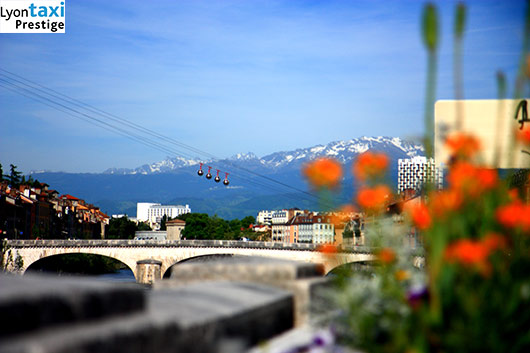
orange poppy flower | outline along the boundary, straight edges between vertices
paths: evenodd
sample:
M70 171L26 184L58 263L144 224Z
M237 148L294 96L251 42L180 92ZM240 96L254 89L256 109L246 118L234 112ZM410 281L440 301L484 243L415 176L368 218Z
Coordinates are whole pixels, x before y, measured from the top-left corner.
M515 188L508 190L509 201L517 201L519 198L519 191Z
M410 278L410 274L408 271L404 270L401 269L401 270L396 271L394 275L395 275L395 278L399 281L404 281L409 279Z
M359 191L357 197L358 204L363 208L371 211L375 211L379 210L384 207L386 203L390 200L391 192L390 188L385 185L379 185L373 188L364 188Z
M304 166L302 171L304 175L314 187L319 188L325 187L332 188L336 187L339 183L342 177L342 168L341 164L337 161L333 159L327 158L321 158L309 163Z
M480 142L474 136L462 133L457 133L448 137L445 142L446 146L450 149L452 155L458 158L468 159L473 157L480 149Z
M451 263L457 263L466 267L475 267L484 275L488 275L491 271L491 266L488 261L488 257L490 253L490 248L480 241L475 241L468 239L462 239L454 242L447 247L444 254L446 260Z
M395 251L389 248L384 248L380 250L378 254L378 259L384 264L389 264L393 263L396 259L396 256Z
M468 162L457 162L450 170L448 177L448 181L451 188L465 192L468 196L476 197L485 191L493 189L498 183L498 176L496 171L492 169L479 168Z
M337 254L338 250L337 246L330 244L324 244L318 247L318 251L325 255L327 255L329 256Z
M349 222L357 211L352 205L344 205L334 212L333 213L330 217L330 221L336 226L340 226L347 222Z
M405 210L410 216L413 223L417 228L421 230L425 230L429 228L432 222L431 216L427 207L424 203L420 202L418 203L412 204L409 206L407 205Z
M496 212L496 217L498 222L502 225L508 228L519 228L525 231L530 231L530 206L523 204L521 201L517 200L506 205L499 207Z
M495 233L489 233L483 238L482 242L485 247L491 252L497 250L501 250L506 248L507 246L507 238L502 235Z
M375 153L368 151L367 152L360 154L357 158L353 166L353 171L355 175L359 180L363 181L369 178L373 178L384 174L389 164L389 158L383 153Z
M516 138L522 143L526 145L530 145L530 125L526 124L523 128L522 130L518 129L516 131Z
M444 217L447 213L452 212L457 210L462 206L463 200L462 193L457 190L451 189L446 190L438 192L431 194L431 200L430 205L432 212L435 217Z

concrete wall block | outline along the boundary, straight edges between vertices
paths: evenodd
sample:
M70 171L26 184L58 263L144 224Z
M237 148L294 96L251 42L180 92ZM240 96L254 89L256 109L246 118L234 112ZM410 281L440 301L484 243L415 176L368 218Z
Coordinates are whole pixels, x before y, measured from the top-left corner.
M0 341L0 352L8 352L75 353L94 352L103 353L110 352L117 353L204 352L223 353L218 349L226 346L226 342L239 342L229 352L236 353L285 331L293 327L293 299L289 292L257 284L221 282L205 282L184 287L155 291L141 291L147 295L148 303L143 311L117 317L103 318L99 320L59 326L25 334L6 337Z
M92 280L72 278L67 279L48 276L18 276L0 275L0 311L1 315L0 326L0 337L51 327L51 326L97 319L121 314L142 311L145 307L145 299L143 291L139 288L128 285L116 285Z

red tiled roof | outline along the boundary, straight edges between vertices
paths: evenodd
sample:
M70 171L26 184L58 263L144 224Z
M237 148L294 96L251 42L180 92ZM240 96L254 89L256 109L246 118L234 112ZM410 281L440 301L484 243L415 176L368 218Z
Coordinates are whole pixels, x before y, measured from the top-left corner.
M167 221L166 224L166 225L169 224L185 224L186 222L182 220L178 219L174 219L174 220Z

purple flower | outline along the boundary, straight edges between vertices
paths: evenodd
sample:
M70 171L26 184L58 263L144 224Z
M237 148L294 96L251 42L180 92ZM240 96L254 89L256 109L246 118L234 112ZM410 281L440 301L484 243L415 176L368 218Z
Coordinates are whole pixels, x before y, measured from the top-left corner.
M418 307L423 300L427 301L429 297L429 293L427 287L423 286L417 286L419 287L414 287L410 289L407 295L407 299L409 303L410 306L414 308Z

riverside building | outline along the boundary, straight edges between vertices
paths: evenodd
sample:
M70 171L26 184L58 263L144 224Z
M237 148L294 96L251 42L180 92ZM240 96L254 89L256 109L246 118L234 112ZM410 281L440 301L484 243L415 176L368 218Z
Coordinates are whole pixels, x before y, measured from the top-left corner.
M187 203L185 206L181 205L162 205L158 203L137 203L137 217L138 221L148 222L150 226L155 229L159 228L163 217L165 216L169 219L177 217L184 214L191 213L191 209Z
M437 167L433 158L428 159L422 156L418 156L408 159L398 159L398 193L401 194L407 190L420 191L426 182L433 182L437 189L441 189L443 182L443 167Z

